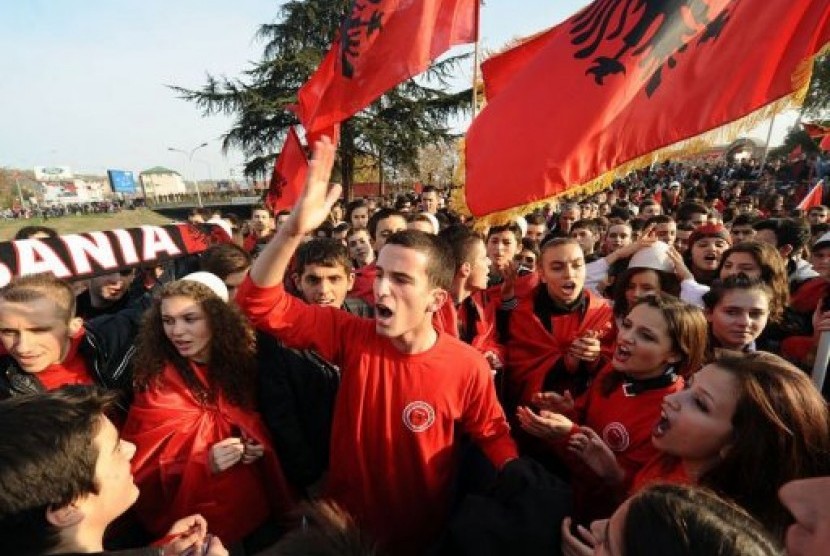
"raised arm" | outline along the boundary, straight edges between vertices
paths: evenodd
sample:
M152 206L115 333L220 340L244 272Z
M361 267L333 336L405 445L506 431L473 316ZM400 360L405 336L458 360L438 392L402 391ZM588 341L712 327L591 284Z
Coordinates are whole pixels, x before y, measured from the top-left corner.
M334 160L336 148L327 136L315 143L313 157L309 164L308 172L303 192L295 205L287 222L280 227L275 237L270 241L254 263L250 271L250 277L254 284L260 287L272 287L283 283L284 277L293 255L307 233L312 232L326 220L332 207L341 194L341 187L337 185L329 186L329 181Z

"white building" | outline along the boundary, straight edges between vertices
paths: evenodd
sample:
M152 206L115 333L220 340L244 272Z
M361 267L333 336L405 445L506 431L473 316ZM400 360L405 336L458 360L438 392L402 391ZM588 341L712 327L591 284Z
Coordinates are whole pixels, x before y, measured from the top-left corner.
M162 167L155 167L140 173L139 178L144 194L145 198L159 198L157 197L186 193L186 188L185 183L180 174L172 170Z

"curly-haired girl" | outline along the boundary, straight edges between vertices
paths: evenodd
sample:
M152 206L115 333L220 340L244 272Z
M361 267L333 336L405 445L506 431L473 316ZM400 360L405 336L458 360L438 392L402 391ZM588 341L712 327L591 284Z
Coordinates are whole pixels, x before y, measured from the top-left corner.
M144 318L138 338L134 372L135 396L122 436L137 445L137 452L132 462L134 475L142 493L135 508L138 517L151 534L162 535L181 516L199 513L207 519L210 531L229 543L235 543L254 533L259 537L277 529L272 520L291 508L291 495L263 423L254 409L255 343L252 328L235 307L226 303L227 293L221 281L208 273L199 273L165 285Z

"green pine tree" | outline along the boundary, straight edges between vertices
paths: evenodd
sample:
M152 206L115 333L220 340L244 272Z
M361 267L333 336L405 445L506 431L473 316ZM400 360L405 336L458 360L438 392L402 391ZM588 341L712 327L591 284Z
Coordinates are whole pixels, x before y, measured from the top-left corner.
M205 85L196 90L176 86L172 87L182 98L195 103L206 116L220 113L235 116L233 126L223 137L223 149L238 148L246 155L245 174L254 177L266 177L281 146L288 127L299 123L287 107L297 102L297 92L317 67L331 45L343 15L351 8L351 0L294 0L286 3L279 9L277 22L262 25L256 34L264 43L263 58L237 78L218 77L209 74ZM470 90L448 93L449 81L461 62L470 56L465 54L448 58L432 66L425 75L417 80L410 80L383 95L377 102L342 124L337 173L348 195L355 171L355 160L373 159L380 170L381 183L389 169L415 169L419 149L424 146L453 140L455 136L450 129L450 119L470 111Z

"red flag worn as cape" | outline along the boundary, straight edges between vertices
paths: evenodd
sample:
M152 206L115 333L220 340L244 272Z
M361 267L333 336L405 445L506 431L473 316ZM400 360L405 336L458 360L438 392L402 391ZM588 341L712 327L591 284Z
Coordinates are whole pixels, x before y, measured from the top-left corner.
M755 2L744 0L690 0L683 2L644 0L635 5L617 0L598 0L545 35L542 46L534 41L517 48L538 50L512 74L494 75L498 60L491 62L490 80L504 84L472 124L466 136L466 204L474 215L481 216L537 202L583 185L587 191L611 181L615 170L651 162L653 155L670 156L670 147L745 117L777 101L786 105L809 81L809 60L830 41L830 15L825 0L795 0L787 2Z
M308 163L305 153L293 125L289 130L282 150L275 164L273 173L266 199L266 206L274 213L283 210L290 210L298 199L303 189L308 168Z
M338 37L315 73L300 90L298 112L305 129L312 133L348 118L367 106L386 91L403 81L426 70L432 61L454 45L475 42L477 34L477 18L478 0L352 0L350 13L344 20Z
M819 146L822 151L826 151L830 152L830 134L827 134L822 140Z

